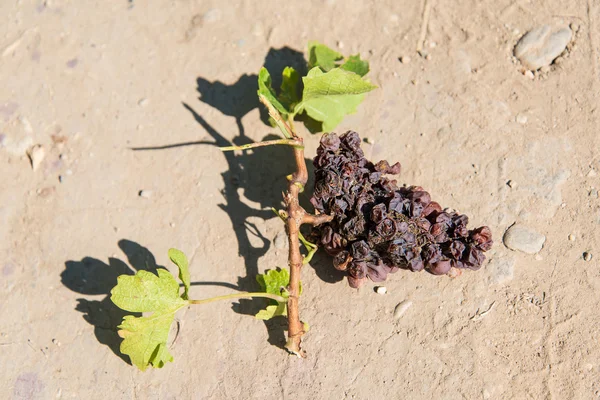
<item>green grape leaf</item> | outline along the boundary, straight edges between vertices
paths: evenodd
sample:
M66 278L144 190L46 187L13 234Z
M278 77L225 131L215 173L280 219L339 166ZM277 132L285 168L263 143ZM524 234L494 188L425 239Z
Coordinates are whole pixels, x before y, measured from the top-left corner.
M316 41L309 41L308 45L309 61L309 68L311 69L314 67L320 67L323 71L327 72L336 67L336 62L343 59L343 55L328 47Z
M179 285L170 272L165 269L160 268L157 270L158 276L148 271L142 270L138 271L135 275L122 275L117 278L117 284L111 291L111 299L118 307L127 311L136 312L147 312L184 306L188 302L179 296Z
M316 67L309 71L307 76L303 78L304 88L302 102L297 105L295 109L296 114L304 111L312 119L323 122L323 131L329 132L335 128L342 120L347 115L355 112L357 107L364 98L364 94L377 87L364 80L355 73L337 68L325 73Z
M272 87L272 80L270 74L266 68L262 67L259 73L258 80L258 96L263 95L273 106L282 116L286 120L289 112L284 106L278 99L275 91Z
M184 286L184 292L181 296L182 299L187 300L189 299L189 292L191 277L190 277L188 260L185 254L181 251L172 247L168 252L169 259L179 268L179 278Z
M279 98L284 105L287 110L292 110L294 105L300 101L298 93L298 89L300 78L299 74L294 68L290 67L285 67L282 73L281 94L280 92Z
M286 303L278 303L278 305L271 305L266 307L266 309L260 310L255 316L256 319L267 320L277 316L287 316L287 307Z
M287 269L266 270L266 273L257 275L256 279L263 292L280 296L287 299L290 295L286 288L289 284L290 276ZM287 315L287 303L279 303L278 301L276 305L268 305L265 310L261 310L254 316L258 319L267 320L276 316ZM302 285L300 282L299 289L300 295L302 292Z
M137 317L129 315L125 316L118 332L119 336L124 339L120 347L121 352L129 356L133 364L143 371L150 365L156 368L162 368L166 362L174 360L167 348L167 342L169 331L177 310L189 304L188 300L179 295L179 285L170 272L164 269L158 269L156 275L148 271L140 270L134 275L122 275L117 278L117 284L111 291L111 299L118 307L128 311L137 312L153 312L150 316ZM189 272L187 272L187 260L183 254L169 252L170 257L177 260L178 265L181 265L180 274L187 290L189 286Z
M173 357L168 350L166 343L168 338L170 328L176 312L179 308L166 309L147 317L125 316L121 325L118 326L119 330L118 333L120 337L124 339L120 347L120 351L130 357L132 364L136 366L143 371L150 365L156 368L162 368L168 362L173 361Z
M359 54L353 55L347 58L344 63L340 67L340 68L357 74L362 77L366 75L369 71L369 65L368 61L362 60L361 61Z

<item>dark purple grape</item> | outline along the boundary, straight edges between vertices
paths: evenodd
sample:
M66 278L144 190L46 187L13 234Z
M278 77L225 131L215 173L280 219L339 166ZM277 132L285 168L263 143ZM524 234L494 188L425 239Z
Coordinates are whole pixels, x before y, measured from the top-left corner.
M399 187L396 181L385 176L400 173L400 163L391 165L383 159L375 164L365 159L360 147L361 141L358 133L350 131L338 137L335 133L323 134L314 162L315 170L315 188L310 201L319 212L332 215L334 220L312 229L311 238L321 244L328 253L332 255L335 268L347 271L349 284L353 287L358 287L368 279L378 282L386 279L388 274L395 272L400 268L415 271L426 269L433 274L447 274L453 266L453 272L466 268L475 270L480 268L485 260L484 252L490 249L493 243L491 232L486 226L469 231L467 227L468 217L453 211L445 210L436 202L431 200L430 194L419 186Z

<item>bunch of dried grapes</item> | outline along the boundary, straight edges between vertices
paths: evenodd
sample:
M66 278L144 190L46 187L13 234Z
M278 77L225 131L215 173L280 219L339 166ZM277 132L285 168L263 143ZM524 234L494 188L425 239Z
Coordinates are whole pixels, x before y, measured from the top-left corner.
M384 281L389 273L394 273L400 268L415 271L426 270L434 275L455 274L463 268L478 270L485 259L484 252L490 249L493 243L490 229L485 226L472 230L467 229L468 217L450 210L443 210L439 204L431 200L430 194L418 186L399 187L396 181L386 178L386 174L397 175L400 171L400 164L389 165L386 160L374 164L366 159L360 147L361 139L356 132L350 131L338 137L335 133L325 134L322 138L314 160L315 172L315 187L311 202L318 212L335 216L332 221L317 227L311 233L311 238L321 244L333 258L333 263L336 268L347 272L350 286L359 288L368 278L375 282Z

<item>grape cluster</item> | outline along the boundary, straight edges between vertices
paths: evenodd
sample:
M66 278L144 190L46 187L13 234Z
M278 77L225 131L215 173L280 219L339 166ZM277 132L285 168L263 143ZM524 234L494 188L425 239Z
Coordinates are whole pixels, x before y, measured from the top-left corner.
M322 136L315 160L315 186L311 202L317 211L334 216L331 222L313 228L311 238L322 246L332 256L334 267L347 272L350 286L359 287L368 278L375 282L384 281L389 273L394 273L400 268L415 271L425 270L436 275L448 274L451 268L478 270L485 259L484 252L490 249L493 243L490 229L485 226L472 230L467 229L468 217L450 210L443 210L437 202L432 201L428 192L417 186L399 187L396 181L384 176L400 174L400 163L390 165L386 160L374 164L366 159L360 145L362 141L356 132L350 131L338 137L334 132Z

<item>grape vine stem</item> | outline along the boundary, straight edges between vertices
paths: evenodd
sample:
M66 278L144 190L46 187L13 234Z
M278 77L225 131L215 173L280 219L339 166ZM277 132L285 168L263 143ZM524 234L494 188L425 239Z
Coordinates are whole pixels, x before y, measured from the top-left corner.
M287 214L286 224L289 244L289 251L288 262L290 270L289 294L287 306L288 320L288 339L285 347L291 353L303 358L307 355L301 347L301 339L305 333L305 326L299 318L299 298L300 276L303 263L303 257L300 251L300 226L306 223L315 226L330 221L333 217L326 215L314 215L307 213L299 203L298 196L303 190L308 180L308 173L304 155L303 139L294 131L292 121L286 122L280 114L264 95L259 95L259 99L267 108L269 113L285 137L299 143L292 147L295 161L296 170L288 179L288 188L284 196Z

